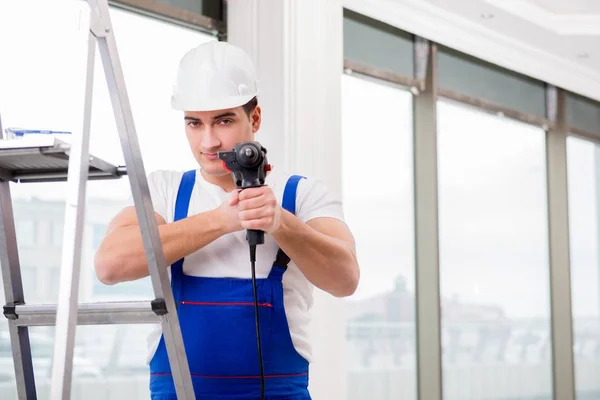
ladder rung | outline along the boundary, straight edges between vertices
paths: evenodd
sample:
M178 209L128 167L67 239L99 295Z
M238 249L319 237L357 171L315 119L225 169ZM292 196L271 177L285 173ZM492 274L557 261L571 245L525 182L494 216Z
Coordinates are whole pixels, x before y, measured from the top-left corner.
M77 319L77 325L129 324L159 323L161 319L152 309L151 301L129 301L113 302L81 303L78 306ZM36 305L16 305L15 308L16 319L10 321L19 326L55 326L57 304L38 304Z

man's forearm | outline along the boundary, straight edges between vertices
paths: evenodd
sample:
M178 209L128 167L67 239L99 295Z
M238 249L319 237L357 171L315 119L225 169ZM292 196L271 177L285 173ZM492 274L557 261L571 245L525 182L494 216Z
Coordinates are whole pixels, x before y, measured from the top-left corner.
M329 236L314 229L284 209L281 216L281 224L277 231L272 234L280 247L295 263L303 273L307 279L317 287L337 297L343 297L351 295L356 289L358 282L358 265L355 253L350 245L345 241Z
M132 225L117 228L107 236L98 250L95 261L97 274L104 283L111 284L139 279L149 275L149 269L139 225ZM170 224L160 224L158 228L160 239L162 244L167 266L207 245L226 233L212 210L201 214L191 216L185 219Z

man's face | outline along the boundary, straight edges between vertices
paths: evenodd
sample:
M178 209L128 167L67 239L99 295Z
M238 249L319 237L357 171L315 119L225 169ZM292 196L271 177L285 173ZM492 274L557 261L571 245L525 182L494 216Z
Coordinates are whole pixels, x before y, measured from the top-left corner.
M185 112L184 116L186 135L194 155L204 173L213 176L220 176L230 174L223 167L223 163L217 156L217 152L231 150L238 142L254 140L254 136L260 127L261 117L261 111L258 106L248 116L242 107L217 111Z

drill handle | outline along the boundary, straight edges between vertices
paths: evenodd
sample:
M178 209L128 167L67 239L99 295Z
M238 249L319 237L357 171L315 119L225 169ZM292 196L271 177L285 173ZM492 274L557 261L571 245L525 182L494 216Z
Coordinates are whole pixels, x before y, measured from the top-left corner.
M260 230L247 230L247 233L246 238L250 246L251 245L257 245L264 244L264 232Z

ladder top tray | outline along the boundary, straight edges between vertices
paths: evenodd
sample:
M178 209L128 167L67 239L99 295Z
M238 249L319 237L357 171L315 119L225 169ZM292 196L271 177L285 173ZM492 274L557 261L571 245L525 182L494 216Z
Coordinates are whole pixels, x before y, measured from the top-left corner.
M67 181L70 149L70 144L51 136L44 137L43 136L25 138L0 140L0 179L15 182L58 182ZM88 180L109 179L117 179L127 174L126 166L116 166L101 159L90 155L89 160L89 167Z

